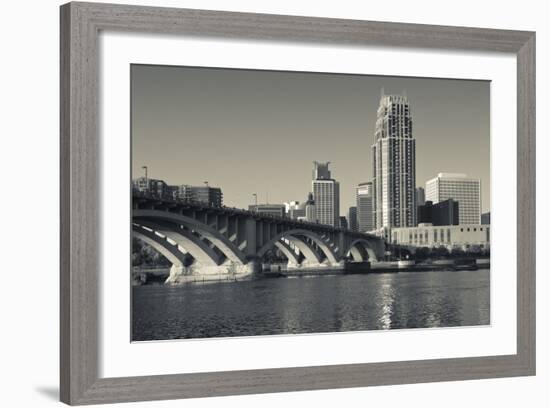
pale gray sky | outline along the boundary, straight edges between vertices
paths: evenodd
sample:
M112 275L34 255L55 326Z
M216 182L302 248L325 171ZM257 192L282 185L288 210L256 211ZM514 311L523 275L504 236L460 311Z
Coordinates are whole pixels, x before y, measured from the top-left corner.
M407 92L413 117L413 135L416 140L416 184L423 187L426 181L440 172L461 172L482 180L482 211L490 209L490 81L478 81L272 71L163 66L131 65L132 137L132 177L143 175L142 165L148 165L150 178L164 179L167 183L200 185L205 181L222 188L225 205L246 208L253 202L252 194L257 193L260 202L265 202L267 193L271 204L295 200L303 202L311 188L312 161L329 161L333 178L340 182L341 214L345 215L349 206L355 205L355 185L370 180L372 173L371 147L381 87L387 94Z

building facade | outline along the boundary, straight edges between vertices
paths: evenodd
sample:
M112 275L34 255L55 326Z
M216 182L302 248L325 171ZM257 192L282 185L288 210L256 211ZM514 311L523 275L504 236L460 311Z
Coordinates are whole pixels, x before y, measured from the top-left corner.
M375 230L373 210L373 186L372 182L365 182L359 184L356 189L356 198L357 220L357 231L364 232Z
M452 199L448 199L435 204L428 200L424 205L419 205L418 208L417 220L419 224L431 223L435 226L448 225L459 225L459 203Z
M312 181L312 187L313 199L315 203L316 213L316 218L319 223L339 227L339 214L340 210L339 205L340 198L339 191L339 183L331 178L331 174L328 168L329 162L324 163L314 162L313 176L315 177Z
M163 180L153 179L145 177L141 177L136 179L132 183L132 187L134 191L151 195L160 198L164 199L168 199L173 198L172 195L173 189L164 182Z
M285 217L285 213L286 213L284 204L257 204L249 206L249 211L256 212L263 215L268 215L278 217Z
M416 204L417 206L424 205L426 200L425 197L425 191L423 187L417 187L415 191L416 199ZM417 220L417 222L421 222L419 221Z
M391 234L393 244L416 247L428 247L430 248L443 246L448 249L457 248L468 250L475 246L481 249L486 249L490 248L490 225L473 224L446 226L434 226L430 224L421 224L417 227L405 228L393 228Z
M290 201L292 202L285 203L285 207L287 216L292 219L303 219L305 216L305 209L306 203L301 203L297 201Z
M217 187L205 186L180 185L178 186L174 186L175 194L176 199L192 203L197 203L215 207L223 207L223 195L221 189Z
M205 205L215 207L223 207L223 195L221 189L217 187L206 186L176 185L169 185L162 180L153 179L145 177L141 177L133 180L132 187L136 192L145 193L164 199L173 199L186 202Z
M439 173L436 177L426 182L426 200L431 201L435 204L449 199L453 199L459 203L459 224L480 224L481 206L481 181L478 179L468 178L467 175L458 173Z
M339 227L347 230L348 228L348 224L347 220L345 216L340 216L339 219Z
M416 205L415 190L416 186L415 159L415 140L413 136L413 124L410 105L406 96L398 95L386 95L382 93L378 110L374 138L374 143L371 148L373 160L373 201L374 225L377 230L387 230L392 228L411 227L416 225Z
M354 231L358 231L357 214L357 207L355 206L351 206L353 207L349 207L348 214L348 225L350 230Z
M305 210L305 218L302 220L309 222L316 223L318 222L317 215L315 200L314 201L313 193L310 192L308 195L308 200L306 201Z

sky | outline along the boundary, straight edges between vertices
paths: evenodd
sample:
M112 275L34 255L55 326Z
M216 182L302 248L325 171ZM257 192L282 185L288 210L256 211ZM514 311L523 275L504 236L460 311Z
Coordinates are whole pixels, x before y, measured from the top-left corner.
M482 179L482 213L490 210L490 81L484 81L359 75L148 65L131 64L131 106L132 178L143 176L142 166L147 166L149 178L161 179L170 184L202 185L204 181L222 189L225 205L244 209L254 202L253 193L257 194L259 203L304 202L311 187L313 161L330 161L331 176L340 182L340 215L346 215L348 208L355 205L355 185L372 179L372 153L376 113L382 88L386 94L406 94L409 100L413 121L413 136L416 140L416 185L421 187L440 172L466 173L470 177Z

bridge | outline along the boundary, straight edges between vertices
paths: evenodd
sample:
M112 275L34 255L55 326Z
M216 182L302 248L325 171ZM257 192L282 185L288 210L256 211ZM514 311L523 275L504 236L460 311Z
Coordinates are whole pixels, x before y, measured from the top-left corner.
M168 199L160 199L134 192L132 203L132 235L148 244L170 261L172 265L167 283L177 284L199 279L204 280L244 279L259 273L262 264L268 263L275 257L284 256L287 269L342 269L345 262L361 262L378 260L384 255L384 241L376 236L321 224L300 221L284 217L272 216L229 207L216 207Z

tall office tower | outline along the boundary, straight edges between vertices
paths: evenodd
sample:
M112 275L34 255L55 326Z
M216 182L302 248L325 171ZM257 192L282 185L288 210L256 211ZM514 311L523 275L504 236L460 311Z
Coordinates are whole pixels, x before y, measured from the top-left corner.
M358 232L364 232L375 230L373 215L373 186L372 182L365 182L359 184L356 189L356 198L357 218Z
M349 207L348 214L348 225L350 230L353 231L358 231L357 212L357 207L355 206L351 206L353 207Z
M452 199L458 202L459 206L459 224L480 224L481 206L481 181L478 179L468 178L467 175L458 173L439 173L436 177L426 182L426 200L432 201L435 204L448 199Z
M415 141L413 137L412 120L410 105L406 96L396 95L385 95L382 90L375 129L374 142L372 146L373 168L373 190L374 224L376 229L390 229L394 227L411 227L416 225L415 172Z
M322 224L330 225L335 227L339 227L339 183L332 178L328 168L329 162L324 163L314 162L314 165L312 185L313 198L315 203L317 221Z
M425 199L425 191L423 187L417 187L416 190L416 205L419 206L424 205L426 200Z
M321 163L321 162L314 161L314 166L312 178L313 180L330 179L331 179L331 173L328 167L329 167L330 162Z

